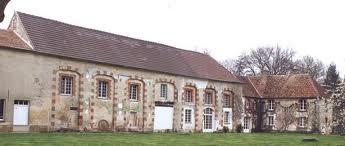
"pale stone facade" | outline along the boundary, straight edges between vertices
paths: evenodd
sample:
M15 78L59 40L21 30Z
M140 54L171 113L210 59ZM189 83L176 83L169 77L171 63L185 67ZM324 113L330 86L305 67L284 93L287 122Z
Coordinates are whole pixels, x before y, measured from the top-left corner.
M0 123L0 131L52 131L62 128L75 128L81 130L100 130L99 124L101 120L104 125L109 125L105 130L116 131L153 131L154 115L155 102L169 102L173 103L173 129L169 130L182 131L203 131L203 112L206 107L211 107L214 117L212 128L212 132L223 127L223 111L240 108L242 93L242 89L240 84L215 81L160 73L114 66L100 64L52 56L48 56L35 53L28 51L2 47L0 50L0 81L2 85L0 89L0 98L4 100L5 104L4 113L4 119ZM28 125L18 126L13 124L13 114L14 102L18 100L28 101ZM104 79L109 81L110 88L109 97L106 99L98 97L96 85L98 79ZM62 95L60 91L61 76L71 76L73 79L71 95ZM241 110L232 110L231 125L227 125L231 130L236 125L241 123ZM129 84L136 83L139 87L138 98L136 101L129 100ZM195 103L186 103L183 99L185 88L190 88L194 89ZM215 101L214 105L205 105L203 100L206 90L210 90L214 91ZM223 108L222 97L226 94L230 94L233 101L233 107ZM185 124L184 119L184 109L192 109L193 124ZM161 83L167 84L168 88L167 92L168 98L163 100L159 96ZM130 116L131 112L137 114L135 126L131 125Z

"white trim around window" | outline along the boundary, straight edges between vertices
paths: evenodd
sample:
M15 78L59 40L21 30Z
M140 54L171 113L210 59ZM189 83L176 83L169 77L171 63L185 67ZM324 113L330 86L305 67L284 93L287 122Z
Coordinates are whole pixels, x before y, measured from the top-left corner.
M306 99L300 99L299 102L301 112L302 111L306 111L307 107L307 103Z
M61 79L60 84L61 82L60 89L60 94L63 95L72 95L73 79L73 77L67 76L61 76Z

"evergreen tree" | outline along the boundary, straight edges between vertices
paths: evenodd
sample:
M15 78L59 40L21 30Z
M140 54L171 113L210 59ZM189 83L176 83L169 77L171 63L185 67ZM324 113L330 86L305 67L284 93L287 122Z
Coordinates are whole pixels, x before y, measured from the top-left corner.
M333 62L328 68L327 72L326 73L326 77L324 83L328 89L332 90L333 91L335 90L337 86L340 82L339 78L339 74L336 69L336 66Z

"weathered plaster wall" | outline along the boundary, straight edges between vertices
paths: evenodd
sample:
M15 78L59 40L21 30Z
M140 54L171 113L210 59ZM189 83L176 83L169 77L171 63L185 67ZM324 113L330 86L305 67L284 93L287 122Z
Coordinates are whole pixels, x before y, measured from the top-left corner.
M0 48L0 82L6 84L2 84L0 90L0 98L5 99L6 105L5 120L0 123L0 131L11 131L11 127L13 119L13 101L21 99L30 101L29 114L29 124L27 129L34 131L45 130L55 130L61 128L77 128L81 130L99 130L99 125L100 121L104 125L110 125L108 130L121 131L127 130L148 131L153 131L155 101L174 101L174 115L173 128L177 131L202 131L203 111L204 107L206 107L203 103L204 92L206 88L213 88L216 92L216 103L214 107L215 115L215 119L222 124L223 117L222 100L223 92L227 91L233 93L234 97L233 114L233 127L239 123L241 118L241 104L242 90L240 84L227 83L159 73L120 67L74 60L58 57L46 56L15 50ZM73 94L69 96L60 95L59 88L59 82L60 74L66 74L74 76ZM98 98L96 87L96 78L103 77L111 81L111 93L109 98L103 99ZM183 130L184 126L182 116L184 107L190 107L194 109L195 113L195 126L191 128ZM196 88L196 101L194 105L186 105L183 101L183 94L185 86L192 86ZM134 82L140 84L139 100L134 102L128 99L129 82ZM161 100L159 96L160 91L159 88L161 83L168 83L168 100ZM130 112L137 112L138 120L138 127L133 129L129 124L129 120Z

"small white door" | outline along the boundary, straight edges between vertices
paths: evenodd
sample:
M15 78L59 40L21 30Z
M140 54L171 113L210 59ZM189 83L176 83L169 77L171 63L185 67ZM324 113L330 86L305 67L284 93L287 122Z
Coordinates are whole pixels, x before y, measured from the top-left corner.
M14 103L14 109L13 113L14 111L13 120L13 125L28 125L28 113L29 105L29 101L21 100L15 100Z
M251 118L250 117L246 117L244 118L243 131L245 133L250 133L251 131Z
M156 106L155 108L154 125L154 130L164 130L168 129L172 130L173 128L173 107Z
M210 108L206 108L205 110L204 108L204 113L203 128L203 132L213 132L214 130L214 121L213 117L214 118L212 109Z

